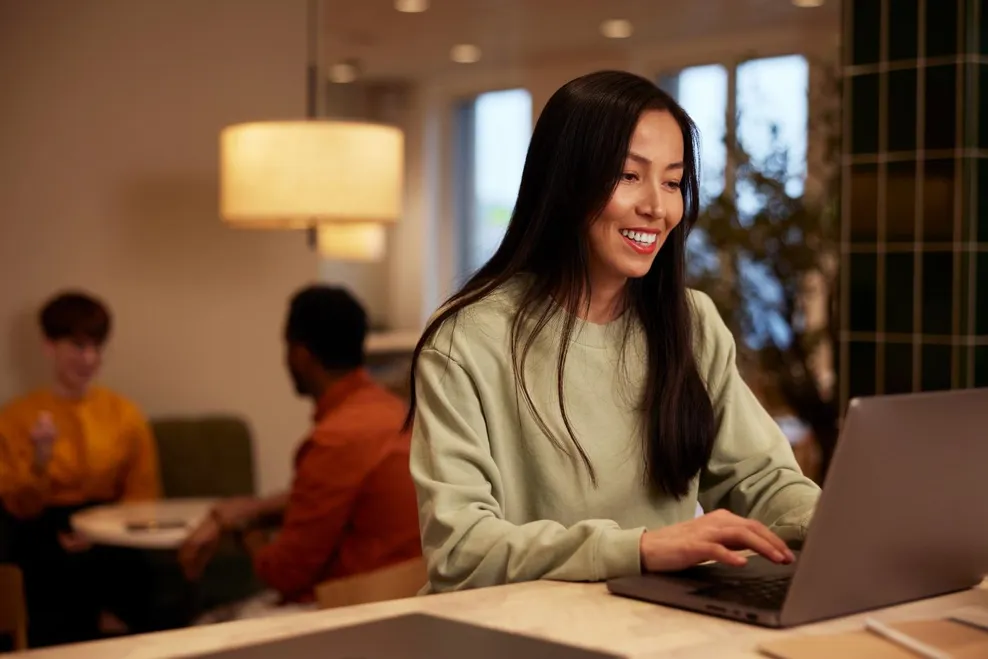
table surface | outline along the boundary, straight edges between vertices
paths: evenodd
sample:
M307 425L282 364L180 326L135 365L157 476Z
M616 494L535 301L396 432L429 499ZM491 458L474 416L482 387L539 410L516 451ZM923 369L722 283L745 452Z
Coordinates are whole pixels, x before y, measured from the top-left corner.
M162 659L192 655L368 621L410 612L421 612L635 658L668 657L695 659L710 657L762 657L757 651L759 643L785 635L830 633L860 629L866 616L889 622L938 617L966 606L988 606L988 579L980 587L959 593L788 630L771 630L610 595L603 584L579 584L543 581L406 599L359 606L219 624L28 652L31 657L71 659Z
M190 498L108 504L87 509L72 516L71 521L74 530L91 542L106 545L151 549L174 549L179 547L189 534L208 513L215 500ZM180 521L185 523L185 527L144 530L128 530L128 523L150 521Z

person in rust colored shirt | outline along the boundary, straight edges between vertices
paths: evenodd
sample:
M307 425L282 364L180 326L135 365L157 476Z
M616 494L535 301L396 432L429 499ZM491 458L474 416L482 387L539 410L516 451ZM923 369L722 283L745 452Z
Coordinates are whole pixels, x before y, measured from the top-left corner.
M287 365L298 394L314 400L314 429L296 451L292 486L288 492L262 498L236 498L221 502L191 535L178 554L187 578L198 578L225 532L239 532L252 555L256 574L271 590L259 596L207 614L199 622L268 615L273 607L288 611L313 601L313 587L322 582L378 569L421 555L416 497L408 466L410 438L402 429L407 404L373 380L363 365L367 322L363 307L343 289L317 285L300 290L291 301L286 327ZM257 541L263 536L246 532L277 516L281 518L280 530L271 542Z

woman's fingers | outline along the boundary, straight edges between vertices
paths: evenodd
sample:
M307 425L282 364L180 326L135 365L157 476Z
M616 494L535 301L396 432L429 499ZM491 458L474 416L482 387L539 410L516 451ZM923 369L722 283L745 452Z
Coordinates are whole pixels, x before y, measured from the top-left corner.
M742 546L754 550L772 560L779 562L791 562L795 558L791 551L779 537L760 522L744 518L722 509L709 514L709 520L717 532L734 532L733 529L745 529L751 533L755 534L763 541L771 546L772 550L765 550L764 545L760 543L756 546Z
M697 562L703 562L709 560L713 560L723 564L739 567L747 564L747 558L729 549L725 546L716 542L711 542L700 545L699 550L703 557Z
M762 523L752 520L744 520L749 528L771 544L777 550L781 553L786 561L791 561L795 558L792 552L781 538L770 530Z
M749 549L758 553L774 562L782 563L788 561L788 556L773 543L754 530L745 525L720 528L713 539L731 548L736 549Z

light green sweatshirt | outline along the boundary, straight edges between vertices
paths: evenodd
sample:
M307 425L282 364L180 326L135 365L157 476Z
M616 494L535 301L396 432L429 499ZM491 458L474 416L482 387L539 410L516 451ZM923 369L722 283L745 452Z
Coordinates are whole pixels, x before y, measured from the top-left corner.
M787 541L804 538L820 489L801 473L785 436L753 395L736 369L734 339L707 295L690 292L696 318L699 368L713 402L718 431L711 460L683 500L651 494L644 476L642 415L636 411L646 372L643 332L633 330L621 360L624 321L601 325L578 321L567 358L564 387L567 417L596 470L598 484L595 488L563 424L557 397L557 356L563 320L559 315L542 332L531 350L526 368L527 385L535 407L568 454L556 447L540 428L513 376L509 337L521 285L516 280L445 323L422 352L416 369L418 395L410 464L418 495L423 547L430 575L429 593L539 579L596 581L640 572L639 542L643 531L693 519L698 501L706 512L720 507L761 521Z

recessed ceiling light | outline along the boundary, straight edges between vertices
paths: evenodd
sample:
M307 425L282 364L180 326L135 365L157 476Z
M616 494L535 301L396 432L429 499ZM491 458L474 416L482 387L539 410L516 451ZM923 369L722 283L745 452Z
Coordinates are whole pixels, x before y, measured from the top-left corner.
M334 83L345 84L354 82L358 76L358 68L353 62L340 62L330 66L327 75L330 81Z
M476 45L468 44L460 44L454 46L450 52L450 57L454 62L466 64L478 62L481 57L481 51Z
M614 39L621 39L630 37L633 31L633 27L630 21L623 19L611 19L602 22L600 26L600 31L603 36Z
M429 0L395 0L394 6L397 11L405 13L418 13L426 11L429 7Z
M798 7L805 8L810 8L822 6L824 4L824 0L792 0L792 4Z

